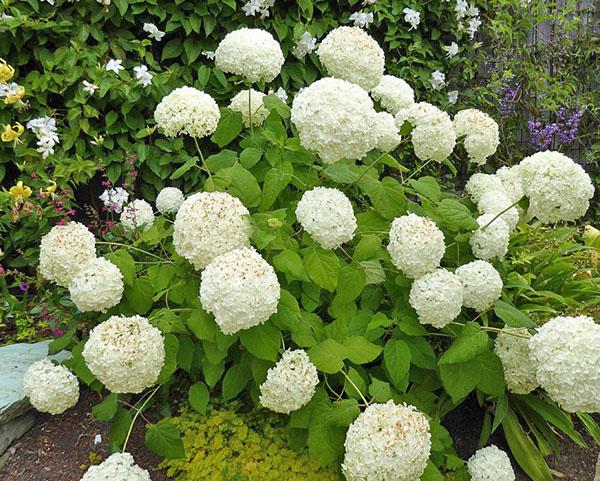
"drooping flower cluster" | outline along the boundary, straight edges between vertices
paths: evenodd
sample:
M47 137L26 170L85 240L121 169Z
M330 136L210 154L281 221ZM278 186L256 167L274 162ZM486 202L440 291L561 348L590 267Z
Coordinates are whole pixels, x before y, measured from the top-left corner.
M182 87L174 90L162 99L155 109L154 116L157 125L167 137L174 137L183 134L198 138L209 136L216 130L220 117L220 111L218 105L210 95L191 87Z
M266 379L260 386L260 403L265 407L276 412L287 414L300 408L308 403L312 398L319 381L317 370L303 349L289 350L284 352L280 361L272 368L268 370Z
M502 361L505 379L508 390L517 394L527 394L531 392L539 386L536 377L536 364L530 356L530 350L528 345L530 336L526 328L511 328L507 327L496 337L494 351Z
M351 203L344 193L337 189L321 187L317 187L304 193L295 210L298 221L311 236L316 241L325 249L335 249L345 242L352 240L357 224Z
M508 455L494 445L480 449L468 460L467 467L472 481L515 481L515 475Z
M458 112L454 118L453 123L457 138L463 138L463 143L471 161L477 164L484 164L488 158L495 153L499 144L499 133L498 124L488 115L476 109L466 109Z
M82 476L81 481L151 481L151 478L147 470L145 470L134 464L134 460L130 453L121 453L117 452L108 457L108 458L98 465L90 466L86 473Z
M144 231L152 227L155 219L154 213L150 204L142 199L135 199L124 207L120 217L121 223L125 229L129 231L138 230L138 229Z
M111 316L105 321L93 328L85 345L82 354L87 366L94 375L100 381L113 393L138 393L151 386L156 382L165 360L165 350L161 331L151 325L146 318L139 316L126 317L122 316Z
M197 270L205 268L213 259L234 249L250 246L250 235L249 212L243 204L236 198L226 193L220 192L202 192L191 195L183 202L177 213L174 224L173 242L176 252L193 264Z
M156 199L156 206L158 211L163 214L173 214L177 212L184 200L184 196L181 190L175 187L164 187L159 193Z
M553 144L560 145L570 145L575 139L581 118L585 110L579 109L575 110L571 115L567 115L567 111L564 107L560 107L557 112L556 121L546 124L540 120L533 120L528 122L527 125L530 132L530 143L540 150L545 150L553 146Z
M590 317L583 316L573 317L564 317L560 316L552 319L542 326L529 342L530 355L537 367L536 377L538 382L555 402L568 412L600 412L600 372L597 368L600 364L600 326Z
M507 254L510 237L510 229L507 223L500 217L496 218L496 214L485 214L480 216L476 219L480 227L472 235L469 241L474 255L478 258L487 261L489 261L495 258L501 259Z
M412 284L409 296L409 303L416 310L420 324L429 324L437 328L442 328L452 321L460 314L463 303L463 285L456 275L444 269L441 268L417 278Z
M116 306L120 301L122 296L124 287L122 274L118 267L103 257L92 259L80 269L72 279L69 285L69 291L71 299L79 311L83 312L92 311L97 311L104 312L112 307Z
M264 105L263 100L266 94L250 88L250 94L247 89L241 91L233 97L229 105L230 109L241 113L243 123L246 127L250 127L251 124L255 126L260 126L269 114L269 110Z
M22 383L23 387L23 392L28 398L33 407L38 411L55 415L61 413L77 404L79 397L79 384L76 376L71 373L65 366L53 364L51 360L47 358L36 362L31 365L24 374Z
M215 320L223 333L227 335L261 324L268 320L270 316L276 312L280 295L280 285L273 267L266 262L261 255L252 248L246 247L230 251L218 257L211 262L202 273L200 288L200 300L203 307L207 312L214 314Z
M383 75L378 85L372 89L371 94L374 99L379 102L384 109L391 114L396 115L402 109L410 108L415 102L415 97L414 92L410 85L402 79L389 75Z
M479 312L482 312L489 308L500 298L503 286L502 280L498 272L490 263L480 260L476 260L463 265L456 269L455 274L463 285L463 306L472 308Z
M393 264L409 278L417 278L436 269L439 265L445 251L444 233L428 218L411 213L394 219L392 223L389 234L389 244L387 248L392 260Z
M94 235L82 224L75 222L71 222L65 225L57 225L52 228L49 233L42 237L40 247L40 256L39 271L44 278L64 287L68 287L75 274L80 270L81 266L96 258Z
M249 82L254 83L260 81L270 82L280 73L284 58L280 45L269 32L259 29L241 28L241 29L228 33L218 46L215 52L215 65L224 72L240 75L246 78Z
M46 159L50 155L54 153L54 147L60 143L55 119L47 116L43 117L37 118L28 121L26 125L36 136L38 140L36 144L38 146L37 151L42 154L42 158Z
M345 453L342 470L348 481L390 481L415 481L423 474L431 451L431 439L429 423L426 417L414 407L406 404L398 405L391 400L384 404L373 404L367 407L350 426L347 432L345 443Z

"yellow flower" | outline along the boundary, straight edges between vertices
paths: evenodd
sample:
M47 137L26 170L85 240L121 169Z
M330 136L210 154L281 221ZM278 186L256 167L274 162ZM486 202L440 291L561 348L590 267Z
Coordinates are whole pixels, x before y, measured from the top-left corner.
M21 203L32 195L32 189L24 185L22 181L18 181L16 185L10 188L9 192L13 198L15 203Z
M14 75L15 71L13 67L7 64L7 63L4 59L0 59L0 82L6 82L11 79Z
M47 193L52 194L56 191L57 187L57 183L56 182L52 180L51 183L51 184L46 190Z
M18 102L22 100L22 99L25 94L25 90L23 86L17 86L17 88L15 92L8 92L5 98L5 104L13 104Z
M24 131L24 126L17 122L14 126L8 125L5 126L4 131L0 135L1 140L4 142L9 142L14 141L15 143L20 142L19 138Z

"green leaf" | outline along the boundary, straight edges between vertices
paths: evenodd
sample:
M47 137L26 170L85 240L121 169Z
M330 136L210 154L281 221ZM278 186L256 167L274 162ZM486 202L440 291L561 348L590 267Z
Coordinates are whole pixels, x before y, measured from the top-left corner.
M162 59L163 61L167 59L179 57L183 51L183 45L180 39L179 38L173 39L168 42L164 47L162 51Z
M67 348L71 342L76 331L76 328L70 329L60 337L57 338L50 342L48 346L48 354L51 355L55 354Z
M453 231L466 230L475 230L480 226L473 217L467 207L455 199L443 199L438 206L436 210L436 215L440 222L442 228L446 228Z
M343 344L346 348L347 353L346 357L355 364L365 364L374 361L382 351L382 347L370 342L362 336L354 335L356 336L350 336L343 340Z
M200 381L190 387L188 391L188 400L191 406L195 409L201 414L206 414L209 401L210 397L209 391L205 383Z
M318 462L322 466L326 466L336 462L343 453L343 447L345 431L327 422L323 422L323 420L313 414L313 418L310 425L308 433L308 438L307 442L310 456Z
M332 374L339 372L344 367L344 359L348 356L347 348L343 345L332 339L327 339L311 348L308 353L312 363L316 366L318 370L325 373Z
M256 207L260 204L261 194L261 190L255 177L246 169L241 164L237 163L232 167L228 169L226 169L230 178L228 189L229 193L239 198L246 207Z
M199 308L192 311L187 322L189 328L196 337L201 340L214 341L217 333L219 329L212 316L202 309Z
M494 313L508 325L508 326L518 328L518 327L533 328L538 326L531 320L529 316L510 304L501 300L497 300L494 306Z
M286 249L281 252L272 258L273 264L277 271L288 275L292 278L306 282L309 282L310 280L304 268L301 257L293 250Z
M95 419L106 422L111 420L116 415L118 408L118 395L114 393L111 393L100 403L92 407L92 413Z
M123 275L123 280L126 285L132 286L135 278L136 270L135 262L133 258L126 249L123 248L104 255L105 258L117 266Z
M209 170L213 173L219 172L220 170L234 166L238 160L238 156L236 152L231 150L225 149L218 153L210 156L206 158L206 165Z
M222 385L222 394L223 400L227 401L237 397L251 379L252 375L249 363L242 363L244 362L234 365L228 370L224 377Z
M278 357L281 340L281 335L279 330L269 322L240 332L240 340L242 345L253 355L260 359L271 361L276 361Z
M111 451L119 451L126 437L132 422L132 417L130 412L120 407L119 406L116 415L112 418L109 441L109 447Z
M408 385L408 375L410 367L411 355L410 347L405 341L397 339L389 339L384 348L384 366L390 380L395 387L403 393Z
M285 161L268 171L265 176L260 206L260 210L264 211L270 208L275 202L280 193L284 190L292 179L293 169L291 162Z
M466 324L461 331L448 350L442 355L438 363L440 366L446 364L466 362L476 358L488 350L489 342L488 336L481 330L477 324L471 322Z
M190 170L193 166L197 164L198 158L196 157L191 157L186 160L183 164L172 173L169 177L172 180L177 180Z
M371 385L369 387L369 393L377 403L384 403L392 399L392 393L391 388L389 383L385 382L373 377Z
M444 364L439 366L440 377L443 385L446 390L450 395L455 404L459 402L469 394L477 386L481 379L482 372L480 363L476 360L466 362L451 364Z
M436 180L432 177L428 176L424 176L416 180L414 179L408 180L411 186L420 196L433 201L436 202L440 201L442 195L440 186Z
M259 162L263 154L263 152L260 148L250 147L243 150L240 154L240 161L243 166L247 169L251 168Z
M265 107L270 111L276 111L281 117L285 119L289 118L291 114L291 110L288 105L284 103L276 94L271 94L264 97L262 101Z
M157 384L163 384L169 381L172 375L177 369L177 358L179 347L178 338L171 334L166 334L164 338L165 360L157 381Z
M331 292L334 291L337 285L340 268L340 262L337 256L331 251L327 251L317 247L313 247L305 250L303 260L305 269L311 279L319 286Z
M147 277L141 277L134 280L133 285L125 287L125 297L134 311L141 316L145 314L153 307L153 297L154 291L151 280Z
M332 408L330 421L338 427L347 427L357 418L360 413L360 408L356 399L343 399L333 403Z
M480 380L476 387L483 392L496 397L501 396L504 392L506 387L502 363L499 357L494 353L490 351L487 351L478 357L481 366L482 372Z
M358 183L360 187L370 198L376 211L385 219L390 220L405 213L406 209L406 200L404 190L398 181L390 177L384 177L381 181L368 177L364 177Z
M234 112L227 108L220 108L221 116L217 127L211 138L212 141L222 148L236 138L241 132L243 127L242 120L242 116L240 112Z
M366 276L364 271L352 265L344 265L339 272L338 284L336 290L336 300L339 302L348 302L353 301L359 297L365 287L366 281Z
M169 459L185 457L185 451L182 439L181 440L179 429L174 425L170 419L164 419L155 424L150 426L146 432L145 437L145 443L148 449L161 457Z

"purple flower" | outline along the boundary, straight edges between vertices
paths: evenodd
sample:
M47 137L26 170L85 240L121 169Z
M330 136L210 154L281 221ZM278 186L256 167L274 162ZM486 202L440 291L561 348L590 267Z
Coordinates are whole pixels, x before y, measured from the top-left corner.
M27 292L30 286L26 283L25 282L21 282L19 286L20 291L23 293Z
M570 145L575 139L580 121L584 111L578 108L573 114L569 115L564 107L560 107L556 114L556 121L544 125L541 120L531 121L527 123L530 134L530 143L540 150L545 150L549 148L554 144L559 145Z
M516 99L520 89L520 83L516 81L510 76L506 76L502 78L502 85L499 90L495 91L499 94L499 109L501 114L505 116L515 112L516 104Z

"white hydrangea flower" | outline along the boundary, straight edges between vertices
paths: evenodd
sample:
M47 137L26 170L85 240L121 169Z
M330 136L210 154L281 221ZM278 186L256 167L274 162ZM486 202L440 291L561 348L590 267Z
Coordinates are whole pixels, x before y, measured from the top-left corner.
M508 455L494 445L480 449L468 460L467 465L470 476L472 481L515 481L515 475Z
M450 116L431 104L424 102L414 104L410 107L399 111L396 116L396 122L400 130L406 120L414 126L411 135L412 142L415 155L420 159L424 161L432 159L437 162L441 162L447 158L452 152L456 143L456 136Z
M429 324L437 328L442 328L452 321L460 314L463 303L463 286L460 280L453 273L441 268L417 278L412 284L409 296L409 303L416 310L420 324Z
M494 351L502 361L503 369L507 387L509 391L518 394L527 394L536 389L539 385L536 378L536 363L532 360L528 344L530 335L526 328L511 328L507 327L495 338L495 344Z
M317 50L317 55L331 77L345 80L356 84L368 91L378 85L383 75L385 59L383 51L377 42L361 28L355 27L343 26L334 29L324 38Z
M122 274L118 267L103 257L99 257L90 261L82 267L80 271L74 276L69 286L69 290L71 299L79 311L83 312L94 311L104 312L112 307L116 306L121 300L124 287Z
M79 384L76 376L71 373L67 368L61 365L55 365L47 358L31 364L25 373L22 380L23 392L28 398L33 407L38 411L55 415L61 413L77 404L79 397Z
M377 112L373 119L373 126L377 140L376 141L376 148L384 152L391 152L399 145L402 139L399 133L399 130L395 122L394 116L386 112Z
M164 187L159 193L156 199L156 206L158 211L163 214L173 214L177 212L184 200L184 196L181 190L175 187Z
M103 383L107 389L114 393L138 393L153 385L157 380L165 360L165 353L163 337L160 331L149 323L148 319L140 316L127 317L123 316L111 316L105 321L93 328L85 345L82 353L87 366L97 379Z
M191 87L182 87L175 89L161 100L154 113L155 122L167 137L174 137L183 134L198 138L209 136L216 130L220 117L220 111L218 105L210 95Z
M495 214L483 214L476 219L480 227L472 235L470 239L470 243L473 253L476 258L489 261L495 258L501 259L507 254L510 235L510 228L502 218L497 218L493 220L496 216Z
M519 170L519 164L511 167L504 166L497 170L495 175L499 178L506 194L513 203L519 201L524 195L524 191L522 183L522 179Z
M516 206L510 207L513 203L509 197L505 193L505 191L496 191L492 190L483 194L478 204L478 209L481 213L497 215L504 211L506 211L499 217L504 220L511 230L515 228L519 221L519 212Z
M352 240L357 224L351 203L344 193L337 189L321 187L317 187L303 193L301 200L298 202L295 213L298 221L311 237L325 249L335 249L345 242Z
M469 179L465 186L465 190L475 204L478 204L485 193L491 191L504 191L503 183L499 177L493 174L475 173Z
M151 481L151 478L147 470L145 470L134 464L134 460L130 453L121 453L117 452L108 457L108 458L98 465L89 467L89 468L80 481Z
M389 234L389 244L387 248L392 260L393 264L409 278L417 278L438 268L445 251L444 234L431 219L412 213L393 219Z
M407 82L400 78L389 75L383 75L379 83L370 93L375 100L380 102L381 107L391 114L396 115L402 109L410 108L415 102L415 98L414 91Z
M151 205L143 199L136 199L125 206L120 216L121 223L125 229L130 231L138 229L145 231L153 225L155 218Z
M242 122L246 127L250 127L250 119L253 126L260 126L269 114L269 110L264 106L263 99L266 94L250 88L250 95L247 89L241 91L233 97L229 105L230 110L242 113ZM250 111L252 114L250 117Z
M251 227L249 221L249 212L239 199L223 192L201 192L192 195L183 202L177 213L174 224L173 242L176 252L193 264L197 270L203 269L215 258L232 250L250 245Z
M228 33L218 46L215 52L215 66L224 72L240 75L246 78L249 82L254 83L260 80L270 82L280 73L284 58L280 45L269 32L259 29L241 28L241 29Z
M267 320L276 312L280 296L280 285L273 267L266 262L253 248L247 247L233 250L214 259L202 273L200 288L200 300L203 307L206 311L214 314L216 322L224 334L233 334L241 330L250 328L263 323Z
M268 370L266 379L260 386L260 403L265 407L275 412L287 414L300 408L308 403L312 398L319 381L317 370L303 349L285 351L277 364Z
M438 70L437 70L433 72L432 71L430 78L430 85L431 83L433 89L435 90L439 90L440 89L444 86L446 82L446 78L445 73L442 72Z
M488 158L495 153L499 144L499 131L498 124L488 115L476 109L466 109L458 112L455 116L453 122L456 135L460 138L464 137L463 143L471 161L477 164L484 164Z
M463 286L463 306L472 308L479 312L482 312L489 308L500 298L503 287L503 282L498 272L490 263L480 260L476 260L456 268L455 274L461 282Z
M559 152L546 151L537 153L525 159L520 163L519 168L525 195L529 197L529 217L535 217L543 223L552 223L560 221L574 221L583 216L589 207L589 200L594 196L594 188L589 176L580 165L576 164L572 159Z
M542 326L529 342L530 354L537 366L536 379L552 399L568 412L600 412L600 406L600 330L600 326L589 316L568 317L559 316L552 319Z
M74 276L82 266L96 257L94 235L82 224L75 222L71 222L65 225L57 225L52 228L49 233L42 237L40 247L40 256L39 271L44 278L66 288Z
M324 78L315 82L298 93L293 101L291 119L298 131L301 144L307 149L316 151L325 164L331 164L341 159L359 159L375 147L377 138L372 123L375 112L372 101L367 92L358 86L344 80L329 78Z
M412 406L405 404L397 405L392 400L384 404L372 404L366 408L350 426L347 432L345 442L345 453L342 470L348 481L416 481L424 471L431 451L431 439L429 423L425 415Z

